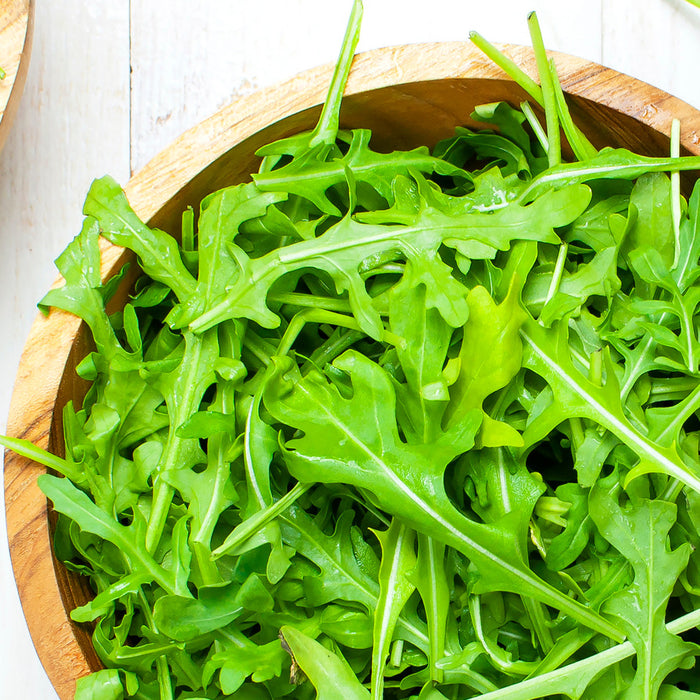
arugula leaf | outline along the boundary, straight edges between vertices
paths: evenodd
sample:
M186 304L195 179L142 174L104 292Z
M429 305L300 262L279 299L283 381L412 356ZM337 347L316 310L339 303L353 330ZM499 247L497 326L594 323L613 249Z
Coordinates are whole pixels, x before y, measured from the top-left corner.
M328 483L346 483L361 488L370 480L372 484L372 500L419 531L453 546L473 560L482 579L482 586L525 593L542 602L556 606L582 622L615 638L619 632L600 617L540 580L525 566L517 565L518 545L501 529L476 523L463 516L449 503L442 482L446 463L472 446L481 419L475 410L466 414L463 421L431 444L407 445L400 441L396 425L394 393L387 375L376 365L357 353L350 351L332 364L353 377L353 399L345 399L316 372L302 379L287 360L278 359L276 373L267 385L264 397L266 407L276 418L305 432L303 437L287 441L284 449L285 459L291 473L301 480ZM369 421L363 414L371 410Z
M67 480L46 474L39 477L39 484L42 490L52 501L56 510L70 517L85 531L96 535L112 543L124 554L131 572L142 569L152 581L156 581L165 591L185 596L189 595L188 590L179 585L176 576L161 567L145 550L139 541L145 534L138 532L136 523L128 527L108 518L105 513L92 502L87 495L75 487Z
M285 541L319 568L320 573L308 574L303 577L303 592L307 603L316 607L335 600L341 600L359 603L372 615L376 607L379 594L379 584L377 578L379 566L378 561L359 561L351 532L352 513L346 511L339 516L333 536L325 535L311 518L294 506L279 519ZM396 633L421 649L426 649L428 644L426 633L420 622L404 613L399 615Z
M447 176L456 176L470 179L469 173L429 154L427 147L384 154L373 152L368 145L372 133L366 129L355 129L346 134L338 134L347 145L347 152L340 158L326 160L324 146L318 146L304 153L280 168L253 175L254 184L262 191L297 195L311 201L322 213L338 216L342 213L329 199L327 191L345 182L349 171L355 183L367 183L389 204L393 204L392 183L397 173L415 171L428 175L434 173Z
M386 262L401 257L418 266L429 257L434 259L441 243L468 253L464 246L474 241L501 250L507 249L513 239L558 242L553 228L570 223L588 204L591 192L585 187L576 186L546 193L527 206L511 203L489 212L469 211L461 215L436 208L428 190L423 188L417 198L410 180L397 178L395 196L399 209L373 213L371 221L366 223L347 215L316 239L297 242L252 261L240 250L234 252L241 269L233 292L197 318L178 317L179 326L188 323L192 331L199 333L226 319L239 317L250 318L266 327L275 328L280 320L265 305L266 291L283 274L311 266L328 274L334 280L338 294L347 291L352 309L362 329L371 337L380 337L380 322L359 272L360 265L368 259L377 258ZM445 280L445 271L435 273L438 279ZM402 224L394 224L400 213Z
M520 196L520 201L527 202L538 196L549 188L605 178L625 179L632 180L648 173L667 172L673 170L696 170L700 168L700 156L688 156L680 158L654 158L635 154L626 149L606 147L593 157L582 163L565 163L556 165L534 178Z
M195 282L182 261L177 244L173 238L164 232L149 228L141 222L129 205L122 189L113 178L106 176L93 182L85 202L83 213L87 216L96 219L100 227L100 233L113 243L133 250L138 255L143 271L153 279L163 283L173 290L178 298L184 299L194 291Z
M123 700L124 696L124 689L118 671L111 669L104 669L93 674L77 679L75 696L76 700Z
M382 548L382 558L379 572L380 592L378 602L374 612L371 694L372 698L378 699L383 697L384 679L384 668L392 640L394 630L400 613L407 603L415 588L408 575L416 565L415 542L415 533L408 527L393 519L388 530L381 532L375 532Z
M430 680L436 683L442 682L444 674L439 664L445 655L445 645L450 603L450 589L445 568L445 544L418 533L417 538L418 545L416 566L409 576L419 593L425 610L430 644L429 652Z
M366 700L371 696L357 679L355 674L342 657L325 648L320 644L292 627L288 626L281 628L280 633L291 652L294 661L304 672L317 689L317 700L335 700L339 695L350 700Z
M146 536L146 548L152 552L159 542L168 513L169 506L173 493L173 487L167 482L171 471L193 466L203 460L197 439L181 437L178 431L197 411L207 388L214 380L212 365L218 349L218 344L215 332L199 335L185 334L181 359L176 369L166 373L160 373L152 379L153 384L164 397L169 410L169 433L154 475L154 495Z
M464 333L459 357L460 372L450 391L451 400L447 412L448 425L453 424L467 412L476 409L483 411L483 402L490 395L506 386L521 368L522 344L518 331L527 316L518 303L519 292L513 285L501 305L496 305L483 287L478 286L471 290L467 298L470 311L469 318L464 327ZM522 446L522 437L509 424L495 420L484 411L478 441L479 446L494 447L510 445Z
M700 477L693 466L687 465L675 449L654 443L631 424L623 412L614 371L608 360L607 382L605 386L599 386L589 380L574 367L567 344L566 329L561 325L548 331L538 326L531 318L527 320L521 332L526 348L523 364L545 378L553 391L555 406L528 425L524 439L526 444L533 444L543 432L549 432L565 418L576 417L589 418L611 432L634 452L640 460L628 477L628 481L635 476L653 471L673 476L696 491L700 491Z
M585 548L588 543L593 530L593 522L590 516L588 506L588 494L579 484L567 483L559 486L556 492L558 498L570 504L565 520L566 524L563 531L553 538L547 550L546 560L547 566L553 570L558 571L567 567L575 561Z
M620 620L637 652L637 669L634 680L624 694L624 698L657 698L660 687L668 673L681 665L686 657L698 654L698 647L685 641L668 631L665 624L667 604L676 580L687 564L691 546L688 542L672 551L668 549L666 542L669 531L676 519L676 505L657 500L640 499L623 509L605 489L594 487L591 493L590 514L598 529L614 547L628 558L634 570L634 581L628 589L617 593L605 603L604 609Z
M160 631L176 641L188 641L226 626L245 612L265 612L272 609L273 601L268 590L264 586L257 575L253 574L241 585L233 583L223 586L203 587L199 589L197 598L169 595L159 598L154 605L153 614L154 621Z

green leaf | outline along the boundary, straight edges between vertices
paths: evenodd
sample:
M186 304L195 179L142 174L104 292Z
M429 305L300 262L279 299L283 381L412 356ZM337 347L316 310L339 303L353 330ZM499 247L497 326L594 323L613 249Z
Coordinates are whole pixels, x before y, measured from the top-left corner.
M83 209L84 214L97 220L101 232L111 243L131 249L138 256L143 269L151 278L169 286L180 300L187 297L195 290L195 281L184 265L175 239L164 232L147 227L132 210L122 189L114 179L107 175L93 182L87 196Z
M511 128L513 135L519 137L520 143L511 136L507 137L486 131L476 131L457 126L454 136L437 144L434 150L434 154L455 165L468 163L472 158L487 162L486 168L498 166L505 176L515 174L524 178L531 176L531 157L529 139L520 124L526 120L522 114L513 110L513 114L521 116L522 122L518 123L516 118L504 120L506 129ZM496 103L492 116L499 112L498 108L513 109L504 103ZM475 107L485 115L490 105ZM475 113L471 116L485 122L487 117Z
M699 654L700 649L668 631L665 624L667 604L676 581L687 565L691 547L687 542L671 551L667 544L668 533L676 520L676 505L664 501L643 499L633 501L624 508L620 506L610 492L600 487L593 487L590 500L590 514L601 534L621 553L629 560L634 570L634 580L630 587L616 594L605 603L604 610L619 619L637 653L637 670L632 684L622 697L630 700L640 698L656 700L661 685L668 674L680 666L686 657Z
M630 263L641 279L668 292L669 300L646 299L642 300L633 299L630 304L630 309L648 317L650 321L640 324L646 329L657 345L666 347L677 352L685 368L691 373L697 373L700 360L700 343L694 321L700 299L700 290L696 287L692 287L683 293L677 284L658 250L654 247L646 247L642 249L636 249L629 254ZM665 323L671 324L673 316L677 317L672 329L665 327Z
M382 557L379 573L380 593L374 613L374 622L372 663L371 698L380 700L383 696L384 682L384 669L393 638L395 628L400 612L404 608L415 588L409 576L416 563L415 544L415 534L413 530L393 518L388 530L381 532L375 532L382 548Z
M303 671L317 690L317 700L337 700L340 696L345 700L366 700L370 699L370 693L361 685L353 671L342 656L327 649L317 642L291 626L285 626L280 631L285 643L289 648L294 661Z
M560 694L572 700L579 700L593 680L604 673L606 669L630 657L636 652L631 642L627 641L557 669L481 695L479 700L539 700L544 697ZM693 628L700 622L700 611L696 611L670 622L667 626L669 632L676 635Z
M452 334L452 330L436 310L429 305L427 288L423 286L411 287L402 283L391 289L389 297L389 316L391 330L406 341L395 349L407 384L397 384L396 389L400 412L399 420L410 442L424 443L435 440L441 430L441 422L449 397L447 384L443 371ZM401 420L401 412L405 412L405 419ZM465 293L464 302L467 310ZM410 308L413 312L405 313Z
M409 576L419 593L424 606L430 644L429 653L430 677L433 682L440 683L443 679L443 670L437 664L445 655L446 628L448 623L450 600L450 591L445 564L445 544L419 533L417 537L418 547L416 566Z
M500 204L491 211L462 210L457 199L448 211L427 184L418 188L407 179L396 178L395 183L395 208L360 218L347 215L316 239L297 242L251 261L241 250L235 252L241 271L234 288L223 300L197 318L178 318L178 325L189 324L192 331L201 332L228 318L247 317L270 329L276 327L280 321L265 304L268 288L283 274L309 267L326 272L334 281L339 294L347 291L352 309L362 329L375 339L381 336L380 316L373 307L359 267L374 258L386 262L402 258L410 265L424 265L429 258L435 278L445 281L451 277L436 254L441 243L471 255L472 249L462 247L475 242L500 250L506 250L512 241L520 239L559 242L553 228L568 224L587 206L591 191L583 185L546 193L526 207L515 203ZM450 294L455 294L454 285L447 282ZM449 315L448 324L455 319Z
M107 588L99 592L92 600L70 612L71 619L77 622L91 622L98 618L109 614L116 600L138 593L142 585L148 582L148 577L142 572L125 576Z
M630 207L634 207L636 214L634 223L626 239L624 248L626 252L651 246L662 258L666 267L670 269L674 258L674 239L673 226L670 207L671 195L671 185L669 177L663 173L649 173L643 175L636 181L630 197Z
M186 591L176 589L176 579L170 572L166 572L147 552L142 539L133 536L135 525L128 527L122 525L110 517L93 503L86 494L75 487L66 479L45 474L38 477L38 483L44 494L53 502L55 510L69 517L77 523L83 531L91 533L114 544L125 556L133 573L143 570L151 580L155 581L165 590L172 593L177 592L181 595L187 595Z
M521 368L522 344L518 331L526 316L519 303L519 295L515 287L511 287L508 295L500 305L496 305L484 287L476 287L470 291L467 299L470 313L466 324L459 357L460 371L457 380L450 389L450 403L446 415L448 425L453 425L471 410L483 411L482 425L478 440L480 446L493 447L508 445L518 446L523 445L521 435L508 424L491 418L483 409L483 402L490 395L508 385Z
M608 178L633 180L647 173L666 172L674 170L696 170L700 168L700 157L692 156L677 158L653 158L635 154L625 149L605 147L596 156L584 162L566 163L552 167L533 179L520 196L521 201L530 201L550 188Z
M197 284L191 295L181 299L182 305L174 310L169 317L170 323L174 322L182 315L191 315L200 313L218 302L239 274L238 262L235 251L234 242L244 222L263 216L271 205L284 200L286 195L263 193L251 183L220 189L203 199L200 205L200 215L198 223L198 242L199 260Z
M258 613L272 610L273 600L257 575L250 575L242 585L232 583L222 586L201 587L196 598L168 595L161 597L156 601L153 612L154 621L161 632L178 641L188 641L205 634L224 627L247 611Z
M399 174L408 175L412 170L428 175L433 173L470 178L465 171L429 154L427 147L422 147L408 151L397 151L386 154L373 152L369 146L371 132L366 129L354 129L347 135L340 133L341 139L347 142L347 152L342 157L329 160L325 158L327 150L320 145L304 152L283 167L254 175L253 179L258 189L265 192L291 193L308 199L323 213L339 216L341 212L328 197L328 190L346 182L348 170L356 183L368 183L389 205L393 204L392 181Z
M124 688L121 682L118 671L114 669L104 669L83 677L77 680L76 685L75 700L123 700L124 696Z
M627 480L644 473L653 472L663 473L678 479L694 490L700 491L700 477L693 466L687 465L675 449L655 443L632 425L625 415L620 400L620 394L614 371L608 359L606 384L601 386L589 380L574 367L567 341L566 326L558 325L549 330L543 329L534 320L530 319L524 324L521 334L525 343L524 366L542 376L551 387L554 397L554 406L528 425L524 438L526 444L532 444L565 419L575 417L588 418L611 432L637 455L640 460Z
M524 301L531 311L540 310L539 317L545 326L549 326L553 321L562 319L566 316L578 315L581 308L594 296L612 298L620 288L620 281L618 277L617 256L618 252L616 247L609 247L597 252L589 262L580 265L573 271L565 270L554 295L548 301L543 282L548 288L551 281L551 275L541 275L534 280L540 284L531 285L525 293Z
M309 605L320 606L332 601L347 601L361 604L368 614L372 615L376 607L379 594L378 574L379 564L372 550L366 551L363 559L354 547L351 529L353 514L345 510L339 515L333 536L324 534L313 519L296 506L292 506L287 513L280 517L280 524L285 542L318 567L320 574L304 576L303 583L305 600ZM410 617L403 612L399 617L396 630L398 635L421 649L427 649L428 643L427 635L419 620Z
M283 664L286 660L286 655L278 639L259 645L249 641L241 632L233 631L224 636L222 641L215 644L215 653L204 663L203 678L206 685L218 669L218 683L224 695L239 694L239 690L249 676L254 683L261 683L280 676Z
M540 580L526 566L517 565L519 546L505 529L476 523L465 517L450 504L444 489L444 469L453 458L472 447L481 418L476 410L465 414L464 420L431 444L407 445L399 439L395 415L395 397L389 378L381 368L358 353L348 352L334 362L334 366L350 375L353 382L353 398L346 399L318 373L312 372L303 379L288 361L276 359L276 374L265 387L265 405L275 418L302 431L304 436L286 442L284 450L285 460L292 474L304 482L345 483L362 488L371 481L373 501L420 532L453 546L471 559L479 572L484 587L522 593L563 610L585 623L616 638L619 632L597 615Z
M151 375L150 380L164 397L168 410L169 426L167 439L154 475L154 499L150 514L146 539L146 545L149 551L153 551L159 542L169 510L174 489L168 481L172 471L190 468L204 460L197 438L180 438L179 429L199 411L204 393L214 380L213 363L218 354L218 342L215 331L197 336L190 333L185 334L180 363L171 371Z
M98 350L109 358L123 351L117 340L104 308L104 301L100 271L99 228L95 219L89 217L84 220L81 231L56 260L57 267L65 281L65 285L50 290L39 303L39 308L46 311L50 307L60 308L82 318L89 326Z
M570 503L570 508L565 516L566 522L565 530L552 539L547 551L546 559L547 567L556 572L566 568L576 560L588 543L593 530L593 522L590 518L588 510L588 493L577 484L567 483L557 487L556 496L563 501Z

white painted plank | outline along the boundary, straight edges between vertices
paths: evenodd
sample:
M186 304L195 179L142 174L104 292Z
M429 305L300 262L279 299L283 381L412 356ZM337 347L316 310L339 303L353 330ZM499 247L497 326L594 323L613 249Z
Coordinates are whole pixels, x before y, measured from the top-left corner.
M351 3L322 0L268 0L264 2L233 2L221 0L194 3L190 0L132 0L132 168L136 171L177 136L237 96L288 78L304 69L335 60ZM471 29L476 29L493 41L529 43L525 10L537 8L547 46L598 61L600 57L600 0L574 4L551 0L538 0L525 7L519 0L496 0L480 4L456 0L408 1L366 0L359 50L404 43L466 39Z
M639 78L658 87L700 109L700 83L697 76L697 69L700 64L700 10L684 0L646 0L643 4L635 0L603 0L603 12L605 19L603 34L603 62L612 68Z
M4 430L10 393L21 349L36 311L36 303L56 276L52 261L80 228L82 201L92 178L107 171L124 181L129 175L129 27L128 0L100 3L86 3L81 0L64 0L60 2L37 2L32 61L22 102L4 150L0 155L0 274L3 290L0 294L0 326L4 330L0 351L0 424ZM0 506L0 622L0 697L48 700L56 697L34 652L22 613L10 567L6 543L4 506Z

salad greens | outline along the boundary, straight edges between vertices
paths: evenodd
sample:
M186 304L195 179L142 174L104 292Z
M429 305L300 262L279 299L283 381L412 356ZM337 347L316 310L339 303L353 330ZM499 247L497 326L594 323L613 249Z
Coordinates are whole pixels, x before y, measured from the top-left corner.
M93 643L106 668L77 682L78 700L219 698L490 699L618 697L633 700L700 698L695 659L700 653L700 421L700 183L684 199L677 172L700 169L700 157L680 157L675 125L668 157L648 158L620 148L595 148L571 119L554 66L547 58L535 14L529 20L540 76L539 85L477 34L471 37L545 110L544 126L529 103L477 105L472 117L483 129L461 128L434 147L384 153L372 151L368 129L339 129L339 107L359 33L361 3L357 0L317 128L265 146L253 181L215 191L183 215L179 239L139 221L118 184L108 177L95 181L86 198L84 228L56 262L66 284L49 292L40 304L80 315L92 332L94 347L76 369L91 385L81 406L64 406L65 457L51 455L23 441L3 437L2 444L52 468L39 482L58 516L55 551L68 568L89 578L96 597L70 614L92 628ZM124 309L110 314L105 307L126 276L100 280L99 237L133 251L142 272Z

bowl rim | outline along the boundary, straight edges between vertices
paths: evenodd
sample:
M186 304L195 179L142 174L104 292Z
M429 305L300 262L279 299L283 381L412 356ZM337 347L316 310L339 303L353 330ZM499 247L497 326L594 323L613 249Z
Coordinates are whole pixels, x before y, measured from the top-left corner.
M34 0L20 0L16 4L19 11L10 23L0 28L0 41L5 34L8 38L9 48L13 51L9 65L1 66L7 71L7 75L3 82L7 81L8 85L3 87L0 96L0 152L4 146L18 108L24 88L31 56L34 28Z
M70 621L54 570L59 565L52 553L48 503L36 484L36 477L46 471L42 466L6 450L4 464L7 531L14 574L26 620L38 655L60 699L73 698L76 679L91 672L91 663L76 638L76 625ZM191 180L236 145L263 128L323 102L333 65L315 67L279 84L238 99L184 133L131 178L124 189L134 211L147 222ZM69 353L79 330L80 319L54 309L48 316L38 315L31 328L21 359L11 400L7 427L8 435L28 439L46 449L54 429L53 412ZM689 152L700 155L700 111L656 87L593 62L565 54L552 52L564 91L626 115L668 137L674 116L682 123L681 143ZM511 80L473 45L461 41L393 46L360 53L355 58L345 94L351 95L387 87L428 81L470 79ZM502 51L533 77L537 73L533 50L516 45L499 45ZM103 279L111 275L124 250L101 240ZM53 286L62 284L60 277Z

